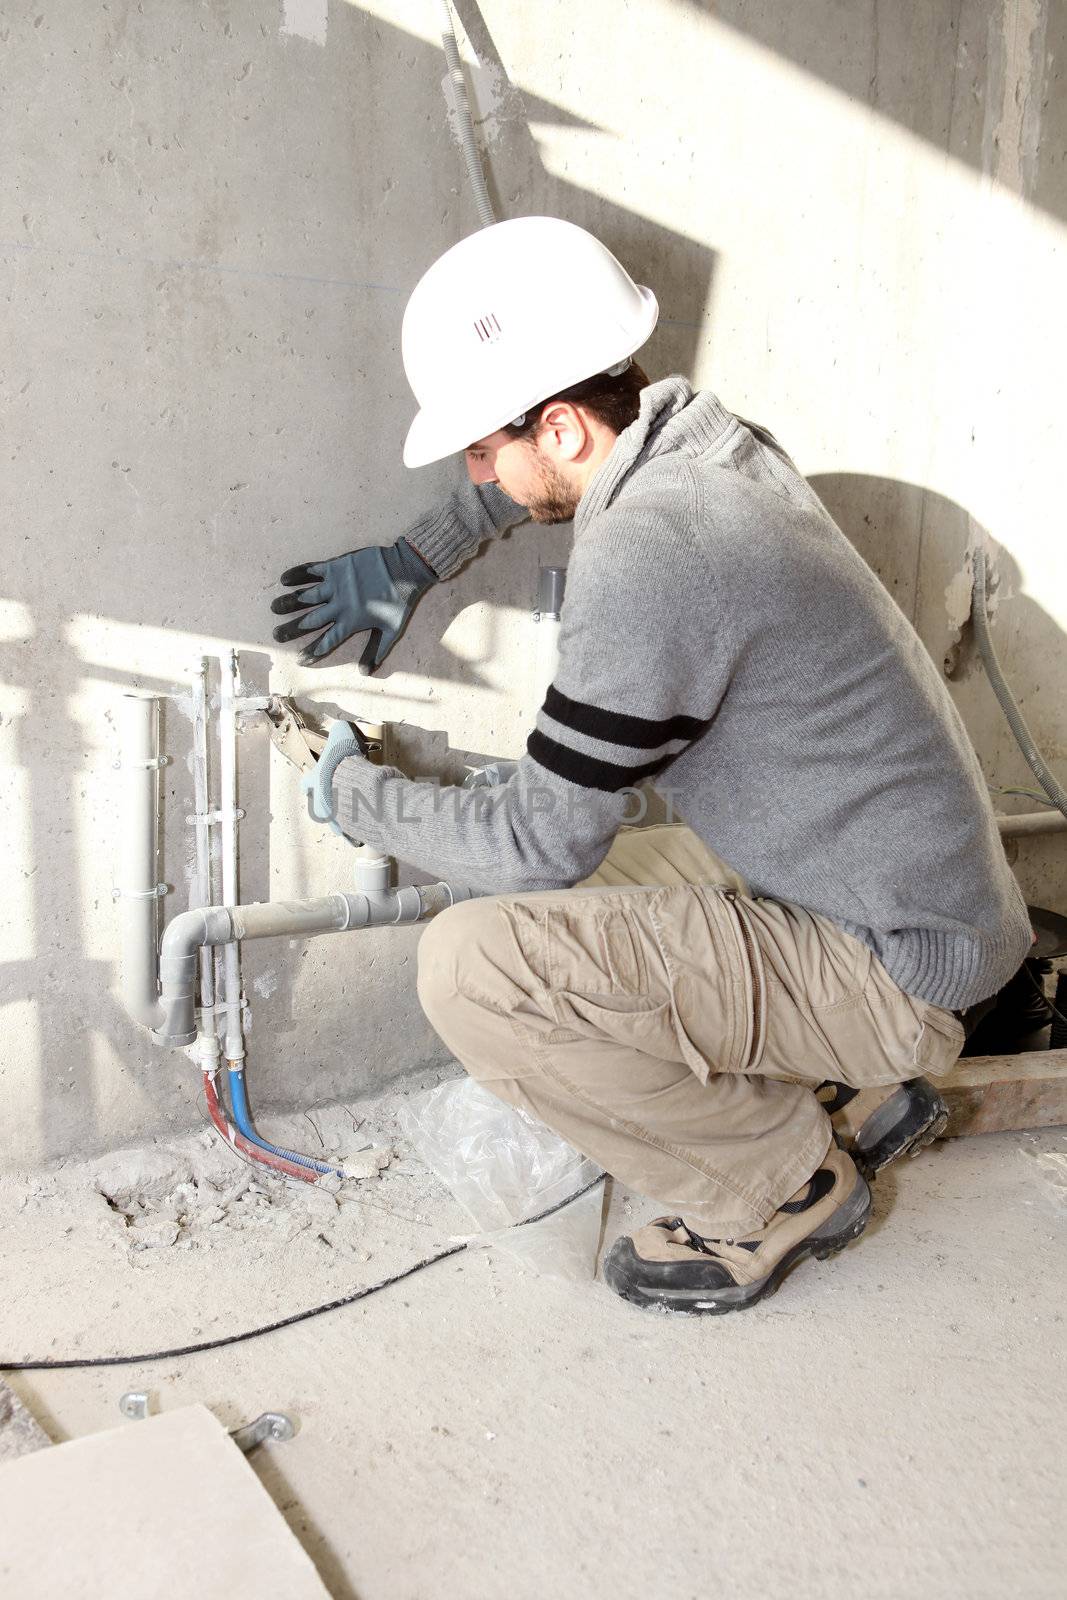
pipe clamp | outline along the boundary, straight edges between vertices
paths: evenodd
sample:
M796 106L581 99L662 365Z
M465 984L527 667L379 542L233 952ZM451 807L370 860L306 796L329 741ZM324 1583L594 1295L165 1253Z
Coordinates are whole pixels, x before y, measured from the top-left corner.
M268 1440L285 1441L293 1438L295 1434L295 1425L288 1415L278 1412L266 1412L252 1422L230 1431L230 1436L242 1453L247 1454L258 1445Z
M158 770L170 763L171 757L164 755L142 759L125 760L119 759L112 763L114 770L132 769L151 770Z
M117 901L124 898L135 899L152 899L164 897L169 891L169 886L164 883L158 883L151 889L140 891L128 890L117 887L112 888L112 900Z
M222 998L207 1005L197 1004L195 1010L198 1018L205 1018L215 1015L225 1015L231 1008L231 1003ZM242 1015L246 1023L251 1019L251 1010L246 996L242 995L240 1001Z

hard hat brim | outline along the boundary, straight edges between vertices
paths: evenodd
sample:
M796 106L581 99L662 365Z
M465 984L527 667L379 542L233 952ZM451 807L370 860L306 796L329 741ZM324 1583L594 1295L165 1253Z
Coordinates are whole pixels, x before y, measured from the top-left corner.
M534 408L544 397L536 396L517 401L503 416L496 412L484 416L420 409L410 425L403 448L403 464L410 468L426 465L464 451L472 442L485 437L510 423L517 415ZM634 354L647 342L657 324L659 309L655 295L647 287L638 286L645 314L640 327L633 330L624 348L609 356L595 371L601 371ZM550 392L563 390L593 375L588 370L567 377L555 384Z

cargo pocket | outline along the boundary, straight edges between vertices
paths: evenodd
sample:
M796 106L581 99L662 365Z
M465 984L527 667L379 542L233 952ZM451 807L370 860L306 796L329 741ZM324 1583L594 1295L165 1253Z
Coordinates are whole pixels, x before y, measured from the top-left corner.
M650 902L650 914L669 979L674 1028L681 1057L700 1080L706 1083L712 1074L749 1071L754 1046L753 977L744 934L735 905L728 904L726 891L711 887L684 885L662 891Z
M639 993L641 986L641 967L637 944L624 911L587 904L583 909L562 904L550 905L500 901L500 909L510 925L523 960L534 979L548 991L566 990L588 994Z
M588 995L637 996L645 992L646 984L640 946L628 914L621 906L601 906L587 909L569 906L549 907L542 912L543 955L540 963L544 980L549 990Z
M922 1026L914 1050L914 1062L919 1074L929 1073L936 1076L947 1073L958 1059L965 1042L965 1031L961 1022L949 1011L927 1004L920 1004L918 1008Z
M599 896L548 902L499 901L500 910L513 935L526 970L526 991L543 993L545 1004L563 1024L573 1004L587 1013L591 1006L623 1012L646 1009L666 995L649 995L649 978L639 931L621 898Z

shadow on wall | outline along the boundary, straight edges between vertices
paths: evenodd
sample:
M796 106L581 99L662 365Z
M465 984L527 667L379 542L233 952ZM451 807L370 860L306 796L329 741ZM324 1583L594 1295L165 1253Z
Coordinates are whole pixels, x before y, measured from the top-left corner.
M525 93L512 84L479 7L470 0L453 0L454 7L482 67L496 84L491 136L487 140L484 121L477 124L481 141L488 144L483 165L494 209L499 220L525 215L558 216L590 230L615 253L638 282L652 286L660 301L660 321L639 359L652 377L695 370L698 350L706 340L713 297L716 255L705 243L619 207L577 183L565 181L546 169L530 124L594 126L557 105ZM399 52L418 77L431 120L444 126L447 114L440 84L445 65L439 49L348 7L340 8L337 28L353 31L343 48L359 49L373 33L376 59L390 60ZM425 631L426 618L436 615L439 633L446 603L450 619L477 598L463 587L456 593L450 581L424 601L406 642L419 644L418 671L436 682L470 681L470 667ZM444 133L460 198L454 215L455 239L413 250L408 214L398 214L390 247L394 260L410 264L405 293L448 243L476 230L477 219L460 148ZM395 120L384 122L377 160L391 171L404 171L411 163L410 145ZM344 666L358 661L366 635L342 645L330 662ZM527 577L525 587L506 597L518 611L531 611L534 592ZM408 473L407 503L425 508L416 498L431 474ZM394 306L394 364L398 376L402 301ZM375 677L385 684L399 665L394 653ZM400 438L391 436L378 442L380 450L399 456ZM396 528L382 531L388 541L414 519L398 513ZM418 195L417 181L411 195L427 212L434 202L431 194ZM297 645L276 646L279 658L297 654ZM551 530L540 535L550 549L558 544ZM339 554L349 546L340 543L335 549L317 551L320 556ZM446 470L463 473L462 463ZM390 217L378 213L388 230Z
M996 810L1009 813L1047 809L1039 784L1021 754L986 676L970 622L972 577L969 553L983 544L990 554L990 626L1002 665L1011 660L1007 674L1040 750L1055 770L1067 756L1060 694L1047 666L1064 660L1064 630L1023 586L1035 587L1035 574L1024 575L1010 552L994 540L960 505L920 485L857 474L815 474L809 480L839 526L896 599L947 680L987 776L996 773L1001 783L991 791ZM1028 901L1058 910L1057 892L1048 885L1062 880L1067 834L1005 841L1007 853ZM1020 693L1023 684L1047 685L1044 697Z
M923 4L859 6L847 0L807 0L800 6L759 4L749 0L673 0L677 4L723 24L927 142L976 172L999 174L1029 202L1067 222L1064 152L1067 148L1067 96L1063 92L1064 63L1067 58L1067 9L1056 0L1007 0L995 7L982 0L923 0Z
M567 183L545 169L530 123L592 125L512 85L480 8L473 0L451 0L480 62L496 76L502 88L498 132L484 164L494 208L501 220L518 215L556 215L591 230L617 254L635 279L659 289L661 310L660 323L645 352L651 373L691 372L711 310L716 253L696 239L618 207L577 183ZM457 147L457 172L467 182Z
M101 1148L141 1120L162 1129L190 1121L193 1069L150 1044L113 999L115 940L94 951L80 908L97 910L107 891L84 820L87 796L111 761L107 730L78 719L88 688L174 690L180 670L113 666L121 645L82 651L71 617L160 637L270 640L269 600L284 565L400 533L411 517L398 508L396 526L339 530L336 547L292 525L280 555L275 485L297 464L315 525L340 501L357 521L361 484L387 478L401 451L394 418L403 383L398 341L404 293L440 251L476 226L461 155L446 133L441 50L348 5L331 7L329 51L269 38L253 7L194 18L151 5L113 18L75 9L12 30L12 57L29 111L11 153L11 177L27 226L9 258L21 334L13 383L22 409L12 447L12 518L31 549L63 553L50 572L41 558L12 565L8 595L23 624L0 647L0 672L16 706L12 763L21 770L25 896L12 958L0 967L0 1004L35 1003L37 1022L25 1034L33 1066L10 1050L0 1064L15 1099L34 1107L36 1158ZM691 369L710 301L716 257L704 244L621 209L545 171L520 98L512 92L489 159L503 215L549 212L591 227L643 281L669 286L650 360L659 370ZM275 1061L255 1079L262 1103L323 1099L337 1088L338 1062L297 1040L293 1061ZM163 774L166 815L174 820L193 810L181 716L169 707L167 746L179 757ZM325 396L359 443L348 457L325 456L305 414ZM264 1031L295 1033L292 986L298 967L285 960ZM468 669L434 636L415 668L429 679L464 681ZM56 80L77 56L80 117L55 128ZM256 841L243 855L243 896L267 893L271 862ZM334 167L353 179L343 227L315 181ZM242 749L242 800L266 798L266 772ZM54 150L65 202L53 208L39 165L41 148ZM185 897L172 821L169 917ZM527 113L549 123L579 119L540 100ZM92 812L104 851L112 847L105 801ZM97 115L107 130L106 155L87 154ZM467 6L463 17L489 61L495 54ZM265 689L253 651L244 651L245 673ZM410 478L396 504L418 508ZM516 586L514 607L529 611L531 595ZM21 1155L0 1135L0 1162ZM410 1048L428 1058L432 1034ZM353 662L363 642L334 659ZM446 156L453 187L441 191ZM377 143L367 152L368 115Z
M15 758L28 780L17 798L25 830L25 910L15 957L0 970L0 1003L36 999L41 1019L34 1090L40 1155L97 1148L140 1119L164 1130L190 1121L193 1068L149 1044L110 999L115 943L93 950L80 913L103 882L84 823L86 791L108 760L76 713L88 687L173 689L177 670L127 671L114 644L96 658L71 632L72 614L169 637L270 640L269 600L284 565L401 532L408 518L397 509L395 526L361 525L360 491L390 478L398 459L399 329L404 292L439 251L476 225L460 154L444 132L441 52L349 5L331 7L329 51L263 43L254 6L195 14L153 3L112 23L86 8L58 8L11 43L38 76L11 166L35 217L53 192L40 178L40 150L68 163L64 204L48 219L49 242L19 241L16 309L26 320L13 364L20 457L13 517L31 552L62 552L47 572L42 558L9 564L10 597L29 620L0 650L0 672L17 697ZM650 372L693 371L715 284L715 252L545 171L528 122L577 120L558 107L507 96L488 161L502 214L549 212L590 227L661 297L664 317L646 358ZM911 614L935 657L944 646L944 609L922 549L966 547L967 515L915 487L835 475L815 486ZM259 1038L288 1035L293 1057L255 1063L258 1098L274 1105L327 1098L338 1085L336 1029L318 1053L293 1015L297 963L286 950ZM98 161L65 155L81 135L37 45L54 27L78 59L84 96L101 98L111 145ZM468 670L441 643L451 591L442 585L398 650L427 679L467 681ZM164 777L170 819L193 809L181 722ZM316 526L344 507L335 548L308 548L293 514L302 502ZM266 805L267 775L253 751L242 749L242 803ZM270 864L254 833L241 887L247 898L266 892ZM1011 608L1051 653L1059 633L1029 599ZM360 1001L387 1028L391 1000L408 975L394 974ZM460 0L461 19L484 60L496 57L474 4ZM165 163L145 129L182 132L184 159ZM15 1101L27 1098L27 1063L9 1056L0 1062ZM314 183L330 163L342 174L348 212L338 221L337 193ZM304 419L314 402L323 427L341 418L331 455ZM244 668L258 690L268 659L245 651ZM977 674L956 686L971 727L965 696L989 695ZM517 585L493 599L528 611L531 596ZM479 563L463 576L462 604L478 597ZM215 113L198 122L185 110L201 90ZM90 1052L100 1034L114 1053L100 1066ZM295 465L306 495L284 498ZM120 91L110 71L120 55L126 67ZM213 75L201 85L190 62L199 59ZM417 505L407 479L395 503ZM62 115L66 145L47 118ZM368 115L378 142L367 150Z

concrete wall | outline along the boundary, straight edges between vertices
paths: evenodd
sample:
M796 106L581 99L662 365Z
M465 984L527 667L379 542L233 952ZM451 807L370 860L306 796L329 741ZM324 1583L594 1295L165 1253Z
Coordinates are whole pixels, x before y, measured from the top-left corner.
M3 588L0 639L4 756L2 1158L13 1161L99 1147L196 1118L196 1072L183 1056L158 1053L124 1018L115 999L113 702L128 685L174 690L199 652L237 643L249 688L293 692L327 710L406 721L414 760L454 772L463 750L517 754L538 697L528 616L539 562L565 558L566 530L518 530L428 597L381 677L360 679L353 650L312 674L271 641L268 602L286 565L393 536L448 487L452 465L406 473L398 453L409 410L397 338L404 296L423 268L476 221L440 91L443 69L431 0L88 0L79 6L8 0L0 9L6 80L1 234L5 300ZM1059 0L874 1L614 0L512 6L459 0L494 189L503 215L551 211L594 228L659 295L665 318L646 359L653 373L681 369L778 433L942 659L966 614L965 550L983 528L1003 551L997 625L1005 660L1048 755L1065 772L1061 631L1067 616L1058 453L1064 369L1065 11ZM440 1056L413 995L415 930L247 949L252 1083L259 1105L307 1103L373 1086ZM292 776L251 731L241 738L245 897L317 892L348 881L346 847L303 821ZM1030 786L964 639L955 690L993 784ZM174 704L167 717L167 873L172 911L187 897L188 725ZM1029 896L1065 910L1064 846L1027 844L1017 866Z

